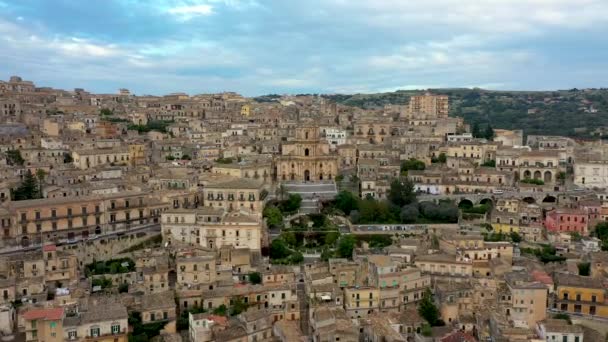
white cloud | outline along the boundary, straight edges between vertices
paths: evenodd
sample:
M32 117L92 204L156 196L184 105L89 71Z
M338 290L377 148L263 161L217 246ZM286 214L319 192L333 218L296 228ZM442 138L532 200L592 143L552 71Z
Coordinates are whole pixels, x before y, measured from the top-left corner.
M213 14L213 6L206 4L199 4L197 5L183 6L179 6L171 8L167 10L168 13L179 17L183 20L189 20L196 17L201 16L207 16Z
M329 0L319 2L320 6L329 7L331 12L344 11L346 16L378 27L411 28L421 27L444 28L448 26L462 32L528 33L551 29L556 27L577 28L590 28L596 25L608 23L608 1L602 0L581 0L577 1L565 0L447 0L421 1L385 0L368 1L364 0Z

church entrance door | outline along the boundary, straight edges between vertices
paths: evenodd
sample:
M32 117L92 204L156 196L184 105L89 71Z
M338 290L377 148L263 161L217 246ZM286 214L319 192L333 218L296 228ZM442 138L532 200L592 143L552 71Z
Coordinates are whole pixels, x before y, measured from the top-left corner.
M310 172L309 170L305 170L304 175L305 182L306 181L310 181Z

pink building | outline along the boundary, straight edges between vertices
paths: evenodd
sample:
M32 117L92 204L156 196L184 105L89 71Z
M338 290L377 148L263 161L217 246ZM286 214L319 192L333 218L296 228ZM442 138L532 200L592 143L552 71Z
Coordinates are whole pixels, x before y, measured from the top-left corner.
M577 209L559 208L551 211L547 213L545 221L545 228L550 232L577 232L583 235L588 235L588 214L586 210L582 209Z
M594 228L596 224L601 221L601 213L602 205L601 201L597 200L585 200L583 201L579 201L578 206L579 208L583 209L587 212L588 216L589 223L588 224L590 228Z

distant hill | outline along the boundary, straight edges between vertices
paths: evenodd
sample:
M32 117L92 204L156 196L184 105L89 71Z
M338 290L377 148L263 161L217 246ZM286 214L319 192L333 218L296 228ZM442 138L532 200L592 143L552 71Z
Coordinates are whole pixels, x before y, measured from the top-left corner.
M555 91L492 91L480 89L457 89L430 89L430 93L449 95L451 104L450 115L464 117L465 121L470 124L477 123L483 126L489 123L495 128L510 129L523 129L525 134L562 135L576 137L587 138L603 134L608 136L608 89L588 89L580 90L576 89ZM426 91L413 91L409 90L375 94L329 95L323 96L342 104L369 109L380 108L388 104L408 104L410 96L424 93Z

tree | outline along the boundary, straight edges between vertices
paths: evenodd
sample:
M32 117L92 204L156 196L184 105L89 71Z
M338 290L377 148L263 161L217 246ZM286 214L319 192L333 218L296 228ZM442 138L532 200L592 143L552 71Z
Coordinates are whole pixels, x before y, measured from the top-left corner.
M291 264L298 264L304 261L304 257L302 253L298 251L296 251L290 256L289 260Z
M332 250L326 247L322 250L320 257L320 258L322 261L326 261L333 257L333 253Z
M6 152L6 156L7 162L10 165L16 165L23 166L23 165L25 161L22 156L20 152L20 150L10 150Z
M402 207L400 214L400 219L402 223L415 223L419 215L418 205L415 203L413 203Z
M251 272L248 277L251 284L261 284L262 282L262 278L260 273L258 272Z
M213 314L216 315L223 316L227 316L227 312L228 312L226 305L223 304L213 310Z
M424 294L422 299L419 304L418 309L418 313L432 326L437 326L440 320L439 311L435 304L433 300L431 291L427 288Z
M596 225L596 226L593 234L602 241L602 250L608 250L608 222L601 222Z
M494 160L488 160L481 164L481 166L486 167L496 167L496 161Z
M273 240L270 246L269 254L271 259L282 259L290 255L291 253L284 240L280 238L276 238L278 239Z
M293 232L285 231L287 232L283 232L280 237L284 240L287 245L290 246L295 247L297 244L297 239L294 233Z
M360 218L361 216L359 211L357 210L353 210L350 212L349 219L352 223L356 224L360 222Z
M282 203L282 206L283 212L293 212L297 211L300 207L301 206L302 198L299 194L290 194L287 200Z
M104 108L100 110L101 117L102 116L112 116L114 114L113 111L107 108Z
M330 246L334 245L339 238L340 237L340 233L338 232L330 232L326 234L325 237L324 241L325 245Z
M438 157L437 159L439 163L445 164L447 161L447 157L445 153L443 152L441 152Z
M479 125L477 122L474 122L472 128L472 136L475 138L479 138L481 137L481 133Z
M338 193L335 199L335 207L343 212L347 215L349 215L353 209L354 210L358 209L359 205L359 198L349 191L343 190Z
M416 198L415 187L412 181L406 178L396 178L391 182L389 191L388 196L389 201L396 205L400 207L415 202Z
M484 134L484 138L485 138L488 140L493 140L495 135L494 131L491 125L489 123L486 127Z
M512 242L517 243L521 242L522 241L522 237L516 232L511 232L510 235Z
M271 227L278 227L282 225L283 221L283 217L282 213L277 207L273 206L268 206L264 209L263 214L263 215L267 220L267 224Z
M36 174L37 180L38 178L39 188L39 193L38 197L40 198L44 197L42 196L44 177L45 179L46 173L43 169L37 169Z
M73 162L73 158L72 158L71 154L66 152L64 155L64 163L71 163Z
M343 235L341 239L339 240L338 247L337 251L339 256L343 258L347 258L352 259L352 256L353 252L356 242L355 238L351 235Z
M581 276L590 276L590 264L589 262L586 262L582 263L578 263L577 265L580 277Z
M554 315L553 318L556 319L566 320L568 324L572 324L572 323L571 319L569 315L565 313L558 313Z
M425 163L422 161L412 158L410 159L402 162L401 165L400 170L402 173L411 170L424 170L425 168Z
M190 155L186 154L185 154L180 158L183 160L191 160L191 159Z
M25 200L39 198L39 193L38 182L30 170L28 170L24 176L23 180L19 186L14 192L14 199L17 201L21 200Z
M230 310L230 316L234 316L238 315L248 309L248 304L243 301L242 297L237 297L234 301L232 306Z
M566 177L567 176L566 172L562 171L558 172L558 173L556 177L559 182L563 185L565 183Z

